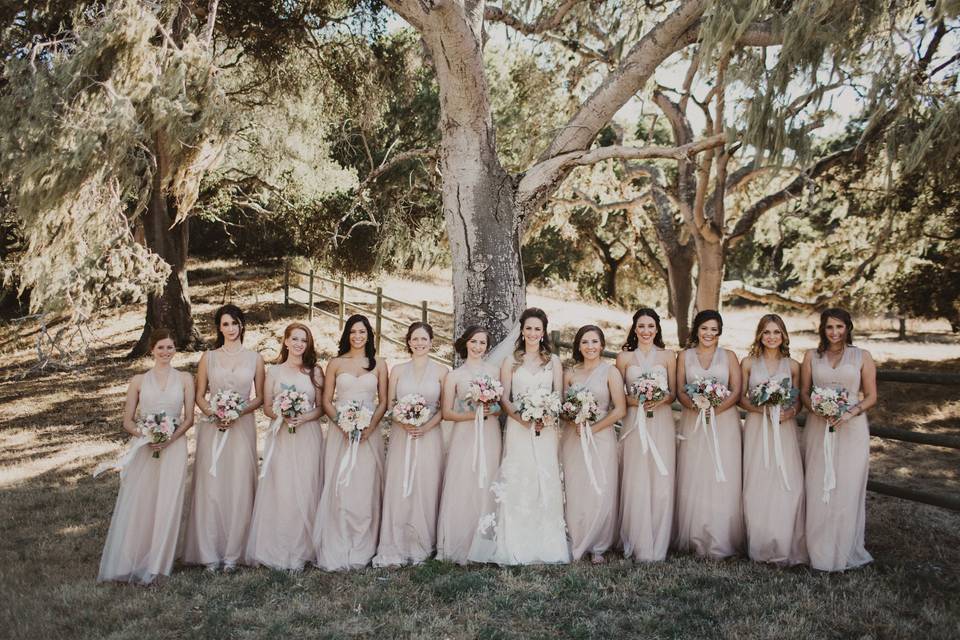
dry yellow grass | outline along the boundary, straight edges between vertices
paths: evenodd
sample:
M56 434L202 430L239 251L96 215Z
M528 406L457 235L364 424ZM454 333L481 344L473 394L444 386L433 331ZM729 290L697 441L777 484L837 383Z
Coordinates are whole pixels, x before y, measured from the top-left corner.
M954 638L960 636L960 514L868 493L867 545L877 562L845 575L824 575L802 568L780 571L741 560L708 562L681 555L659 565L637 566L616 557L604 567L461 568L438 562L400 570L368 569L343 575L310 570L297 575L258 569L227 576L182 568L156 588L138 588L95 584L97 566L118 486L116 475L93 481L89 471L123 445L118 424L125 382L147 364L122 358L140 332L141 310L129 307L95 330L99 338L92 363L81 370L19 380L17 376L31 360L29 327L1 336L0 399L3 422L0 432L0 542L0 638L159 638L522 637L895 638L899 637ZM201 325L226 294L251 311L249 344L268 352L277 348L276 335L286 322L303 314L279 305L279 278L214 262L192 272L196 309ZM881 406L871 418L885 424L954 433L960 432L960 393L948 387L883 384ZM873 474L894 482L956 492L960 459L955 451L873 439ZM912 360L939 360L943 370L956 366L960 350L955 339L928 327L927 342L899 343L878 326L863 344L890 365ZM535 291L530 302L544 306L567 334L578 324L600 318L613 334L630 315L593 305L561 302ZM441 279L413 283L387 279L385 291L400 298L431 298L440 304L448 295ZM758 311L730 312L725 340L741 353L749 340ZM337 323L321 320L313 324L323 358L333 355ZM177 365L193 370L199 354L180 354ZM813 340L801 332L795 341ZM388 357L400 355L385 345Z

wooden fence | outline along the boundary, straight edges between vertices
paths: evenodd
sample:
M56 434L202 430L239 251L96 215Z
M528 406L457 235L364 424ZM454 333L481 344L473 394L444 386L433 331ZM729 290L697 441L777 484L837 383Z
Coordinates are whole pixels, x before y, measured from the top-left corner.
M306 308L309 321L318 313L338 320L338 327L342 330L349 310L371 315L374 321L375 343L379 351L382 339L405 348L403 342L383 334L383 321L392 323L404 329L416 319L428 323L433 316L452 326L452 314L432 307L427 300L413 303L385 295L380 287L370 290L347 283L343 277L333 278L323 275L312 269L307 272L296 270L287 262L284 268L284 306L294 304ZM960 436L924 433L901 428L870 424L870 436L892 440L960 450ZM899 487L871 478L866 488L874 492L954 510L960 512L960 500L957 496ZM960 386L960 374L937 372L879 369L878 381L911 384L928 384ZM450 349L450 357L430 356L437 361L454 365L453 336L438 332L434 326L435 341L439 340L442 346ZM561 342L559 331L552 331L551 336L557 355L563 349L572 350L572 344ZM371 298L362 302L347 300L347 291ZM401 318L385 312L385 304L396 308L395 313L406 313L408 317ZM335 313L317 305L325 301L336 303L337 309ZM307 277L307 288L292 282L292 276ZM306 301L298 300L291 295L295 290L307 294ZM615 358L616 353L604 349L602 357ZM799 426L803 426L804 415L797 418ZM674 403L674 411L680 411L680 403Z

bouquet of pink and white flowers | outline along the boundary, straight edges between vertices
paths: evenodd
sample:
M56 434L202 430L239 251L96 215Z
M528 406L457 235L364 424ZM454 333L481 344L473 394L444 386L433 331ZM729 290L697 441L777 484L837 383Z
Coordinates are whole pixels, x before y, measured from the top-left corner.
M483 405L488 405L496 403L500 400L503 392L503 388L500 381L486 374L480 374L469 381L467 388L466 400L469 406L473 408Z
M274 397L274 410L284 418L294 418L302 415L313 408L305 392L298 391L294 385L281 384L281 391ZM292 434L296 433L296 427L288 424L288 433Z
M572 385L566 392L561 408L561 412L564 418L571 421L580 426L595 422L599 417L599 406L592 392L582 385Z
M179 423L177 419L167 416L165 412L161 411L156 413L146 414L141 416L138 422L138 427L144 435L150 438L152 443L157 444L166 442L171 438ZM160 451L153 451L152 458L160 458Z
M628 391L629 395L637 399L642 404L649 401L660 401L668 395L669 391L668 381L663 374L646 372L641 374L637 380L629 386ZM647 409L645 414L647 418L653 418L653 411Z
M344 433L348 435L350 440L358 442L364 429L369 428L373 415L373 411L364 406L362 402L358 400L353 400L337 407L337 414L336 419L337 425Z
M687 394L691 399L694 405L704 413L706 423L709 424L710 420L710 414L707 410L721 405L731 394L730 390L713 377L697 377L694 382L685 384L684 389Z
M847 390L840 388L820 387L814 386L811 391L811 406L814 412L830 421L840 417L852 407ZM830 424L829 430L831 433L835 431L834 425Z
M241 413L245 406L246 402L238 391L223 389L211 395L209 403L214 415L208 417L208 422L233 421L239 418ZM226 430L221 428L218 430L222 432Z
M753 404L758 407L769 406L776 406L785 407L794 404L798 396L798 390L793 387L789 378L784 378L780 380L772 379L754 386L750 393L750 399Z
M390 414L390 417L393 421L418 427L426 423L429 419L432 413L426 402L425 398L419 394L408 394L397 400L396 404Z
M559 394L551 390L540 387L535 387L517 397L516 404L518 412L523 420L534 423L535 435L539 436L543 427L555 426L561 407L561 400Z

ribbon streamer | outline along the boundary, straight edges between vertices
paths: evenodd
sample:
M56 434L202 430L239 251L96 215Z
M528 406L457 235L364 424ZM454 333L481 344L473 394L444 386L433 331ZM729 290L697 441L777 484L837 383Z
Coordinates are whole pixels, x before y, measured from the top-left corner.
M549 477L548 473L541 466L539 457L537 454L537 446L538 440L535 427L531 426L529 430L531 441L531 449L534 459L534 464L537 474L541 506L545 509L548 509L547 494L544 485L545 479Z
M412 484L417 464L419 439L414 438L407 434L404 460L403 483L403 497L406 498L410 496L412 492Z
M336 481L336 494L338 497L341 488L349 487L353 471L356 465L360 441L360 435L354 436L351 434L349 438L349 444L347 454L341 458Z
M786 491L792 491L788 478L783 450L781 427L781 407L777 405L769 408L770 420L770 427L772 430L775 462L780 472L783 485ZM763 420L763 432L764 464L765 468L769 468L768 440L767 435L767 413L768 407L764 407Z
M836 476L834 468L835 432L831 432L829 424L825 431L823 440L824 460L824 491L822 499L823 503L829 503L832 490L836 488Z
M283 416L278 414L269 427L268 437L269 441L259 477L262 480L266 475L273 455L276 442L280 428L283 423ZM211 474L215 476L215 468L211 466Z
M712 405L709 409L700 409L694 431L695 434L703 426L704 433L713 441L713 445L711 453L714 460L715 472L715 478L717 482L726 482L726 477L723 468L722 460L719 448L719 439L717 430L715 409ZM711 448L708 441L708 449Z
M641 448L644 455L650 454L653 458L660 475L667 476L668 474L665 464L654 440L647 429L646 420L646 411L641 404L637 413L637 417L634 428L629 431L623 438L624 439L636 431L641 442Z
M129 446L126 451L113 461L101 463L94 469L93 476L95 479L108 470L113 469L119 470L121 481L125 478L130 463L139 449L151 443L151 438L144 435L132 437L129 442Z
M477 473L478 483L478 488L486 488L487 482L487 471L485 445L484 430L484 405L478 404L476 410L474 420L475 430L473 448L473 457L472 470Z
M583 454L588 475L592 485L597 495L602 495L602 491L597 481L597 478L593 466L591 449L599 457L599 450L594 437L590 423L586 422L585 424L579 427L580 434L579 435L581 450ZM600 465L601 479L605 486L607 483L606 473L602 464Z
M212 462L208 473L215 478L217 475L217 469L219 460L230 433L229 429L221 432L219 429L214 435L212 443ZM272 452L272 444L271 446L271 454Z

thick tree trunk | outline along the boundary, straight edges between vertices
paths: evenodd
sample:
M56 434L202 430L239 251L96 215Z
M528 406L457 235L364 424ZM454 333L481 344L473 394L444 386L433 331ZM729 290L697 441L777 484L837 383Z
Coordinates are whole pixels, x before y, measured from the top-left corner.
M183 220L176 224L176 205L161 191L159 169L155 174L152 194L143 221L143 234L145 245L171 266L171 272L161 293L148 295L145 323L142 334L129 356L136 357L144 355L148 352L150 334L155 328L166 328L172 332L178 349L192 350L200 347L201 340L193 324L191 304L189 299L186 264L188 253L188 220ZM158 152L158 163L165 161Z
M698 268L696 302L695 311L711 309L715 310L719 309L721 289L724 273L724 254L722 242L712 242L704 238L698 238L696 245L697 249L697 260Z
M670 302L670 308L674 315L678 334L678 342L681 347L685 346L689 334L690 322L690 310L693 292L692 281L693 251L674 251L665 253L667 257L667 269L669 281L668 291Z

